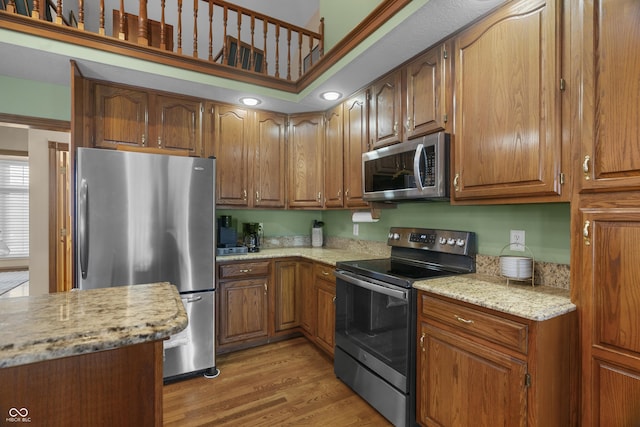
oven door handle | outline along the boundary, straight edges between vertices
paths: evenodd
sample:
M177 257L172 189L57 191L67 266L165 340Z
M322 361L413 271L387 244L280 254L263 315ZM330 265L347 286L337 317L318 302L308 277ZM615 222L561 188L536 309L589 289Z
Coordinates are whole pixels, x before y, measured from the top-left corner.
M389 296L401 299L408 300L408 292L400 290L392 289L372 279L362 280L356 277L354 277L348 273L340 271L335 272L336 277L349 283L369 290Z

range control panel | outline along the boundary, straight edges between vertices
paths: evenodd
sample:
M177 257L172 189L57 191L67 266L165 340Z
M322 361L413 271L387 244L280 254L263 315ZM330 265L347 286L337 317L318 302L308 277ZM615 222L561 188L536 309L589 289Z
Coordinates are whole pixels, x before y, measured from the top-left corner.
M428 229L418 228L392 227L389 232L388 237L388 245L394 247L402 247L427 250L460 255L474 255L476 251L475 233L471 232L463 231Z

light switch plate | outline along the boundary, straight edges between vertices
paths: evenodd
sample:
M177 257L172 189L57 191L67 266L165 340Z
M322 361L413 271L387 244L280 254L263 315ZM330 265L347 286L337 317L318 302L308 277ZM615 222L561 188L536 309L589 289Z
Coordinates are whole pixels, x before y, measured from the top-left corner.
M353 234L354 236L358 236L359 234L359 224L355 223L353 225Z

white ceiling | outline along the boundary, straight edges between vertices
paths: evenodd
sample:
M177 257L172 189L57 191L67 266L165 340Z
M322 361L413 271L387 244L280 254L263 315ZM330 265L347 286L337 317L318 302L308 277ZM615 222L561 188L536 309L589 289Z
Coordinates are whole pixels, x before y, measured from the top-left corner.
M130 66L126 69L111 64L113 57L92 52L82 52L79 59L75 48L73 57L57 44L55 49L47 48L47 42L34 40L29 46L19 45L4 37L0 45L3 59L0 63L0 74L69 86L69 59L76 59L83 73L87 77L165 90L235 104L241 96L256 95L263 101L259 108L286 113L290 113L325 110L332 106L320 98L320 93L332 89L348 95L367 85L378 77L508 0L430 0L387 31L385 35L355 55L343 66L330 70L301 94L294 95L243 84L191 73L178 73L172 77L172 70L162 66L146 63L141 66ZM318 0L235 0L234 3L303 27L318 9Z

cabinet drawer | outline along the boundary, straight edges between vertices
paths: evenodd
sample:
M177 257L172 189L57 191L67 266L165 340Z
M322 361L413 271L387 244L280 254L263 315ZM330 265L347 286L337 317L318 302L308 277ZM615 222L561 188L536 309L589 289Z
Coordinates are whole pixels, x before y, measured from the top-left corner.
M315 263L314 266L314 275L325 280L335 283L335 277L334 273L335 271L335 267L324 264Z
M267 276L269 273L269 269L270 261L262 261L260 262L239 263L229 264L219 264L218 271L219 279L226 279L242 277L259 276Z
M470 334L515 350L527 354L527 347L528 325L516 322L466 307L438 299L421 293L419 314L465 331Z

